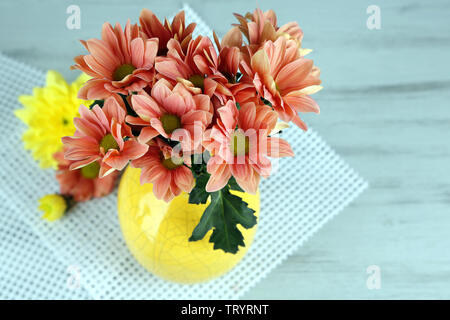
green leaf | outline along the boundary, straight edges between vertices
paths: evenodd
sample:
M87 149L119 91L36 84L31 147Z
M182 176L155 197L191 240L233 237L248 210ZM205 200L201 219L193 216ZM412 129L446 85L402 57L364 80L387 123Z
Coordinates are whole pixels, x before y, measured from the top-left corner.
M104 103L104 100L95 100L89 107L89 109L92 109L95 105L99 105L100 108L102 108Z
M200 154L195 154L191 156L191 160L192 164L191 166L191 170L195 178L196 178L201 175L206 174L208 174L206 170L206 164L203 163L203 158L201 158L202 162L200 163L198 163L199 161L198 157L204 157Z
M244 192L244 191L239 185L236 181L234 177L231 177L228 183L229 186L231 190L235 190L237 191Z
M241 79L243 75L239 72L238 71L235 77L236 78L236 82L239 82Z
M273 107L270 101L265 99L262 97L261 98L261 99L265 105L267 105L273 108Z
M137 113L136 113L132 107L128 102L127 97L126 95L120 94L125 105L127 112L127 114L132 116L134 117L138 117Z
M209 196L209 193L205 190L207 182L208 182L209 178L209 174L201 174L196 177L196 183L189 195L189 203L195 204L206 203L207 200Z
M202 239L210 229L215 228L209 240L214 243L214 249L221 249L225 252L236 253L239 246L245 246L243 236L237 227L237 224L241 224L245 228L252 228L256 223L256 217L254 214L254 210L248 207L248 204L239 197L230 193L228 185L221 190L211 193L211 202L204 212L198 224L190 237L189 241L196 241Z

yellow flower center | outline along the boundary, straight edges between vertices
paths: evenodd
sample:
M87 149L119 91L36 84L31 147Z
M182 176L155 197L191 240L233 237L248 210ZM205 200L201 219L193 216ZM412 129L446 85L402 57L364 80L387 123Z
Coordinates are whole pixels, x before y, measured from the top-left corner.
M161 158L163 166L168 169L171 170L175 169L183 165L183 162L181 158L169 158L165 159L163 155L161 153Z
M136 71L136 69L133 65L129 64L123 64L116 69L113 74L113 80L115 81L119 81L123 80L126 76L132 74L135 69Z
M247 155L249 152L249 137L244 135L243 133L239 131L235 131L233 134L232 138L231 149L234 155L234 156L238 156Z
M119 146L117 142L113 136L111 135L113 134L107 134L107 135L103 137L100 143L100 147L102 147L103 148L105 152L111 149L114 149L119 150Z
M181 120L178 116L170 114L164 114L160 119L161 122L164 130L165 130L166 133L170 134L174 131L179 128L181 128Z
M190 76L188 80L196 87L202 89L203 92L204 88L204 77L201 75L196 74L191 76Z
M96 162L91 163L88 165L81 168L81 172L82 176L88 179L93 179L97 178L100 170L100 165L98 161L94 161Z

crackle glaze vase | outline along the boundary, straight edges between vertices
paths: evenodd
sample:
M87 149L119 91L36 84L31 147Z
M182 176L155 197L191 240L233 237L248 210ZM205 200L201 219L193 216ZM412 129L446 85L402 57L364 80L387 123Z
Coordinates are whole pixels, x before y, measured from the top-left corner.
M211 229L202 240L190 242L188 240L201 217L208 204L198 205L188 203L189 194L185 193L181 194L168 203L156 198L152 191L152 184L141 185L139 181L140 169L128 167L122 176L118 193L118 212L121 229L128 248L140 264L153 274L164 279L180 283L196 283L206 281L220 276L232 269L245 255L253 240L257 225L250 229L246 229L238 226L244 237L245 247L239 247L237 254L225 253L221 250L213 250L213 243L208 242L212 231ZM255 212L258 217L260 204L259 193L255 195L234 191L233 193L243 198Z

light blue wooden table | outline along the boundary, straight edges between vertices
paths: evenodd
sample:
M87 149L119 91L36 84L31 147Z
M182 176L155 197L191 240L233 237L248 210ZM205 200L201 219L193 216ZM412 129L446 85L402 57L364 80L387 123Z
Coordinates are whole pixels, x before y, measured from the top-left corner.
M368 298L450 298L450 4L449 0L423 1L300 1L244 1L238 0L216 1L186 1L220 34L224 34L234 19L231 12L245 13L258 5L264 10L272 8L277 12L280 22L298 20L305 33L304 47L316 49L310 56L322 70L324 90L316 96L322 111L321 115L306 116L307 122L319 132L336 151L369 181L371 188L328 224L294 255L246 294L244 298L298 299L303 298L345 299ZM69 80L75 76L68 68L74 55L84 52L77 40L97 37L103 21L123 22L130 17L137 17L142 7L150 8L160 15L170 15L183 5L181 1L134 0L129 2L116 0L94 1L45 1L3 0L0 4L0 51L43 70L54 69L61 71ZM69 30L65 27L66 9L72 3L81 7L81 30ZM366 25L368 5L378 5L381 10L381 30L369 30ZM381 289L369 290L366 285L367 275L366 270L369 265L378 265L381 271Z

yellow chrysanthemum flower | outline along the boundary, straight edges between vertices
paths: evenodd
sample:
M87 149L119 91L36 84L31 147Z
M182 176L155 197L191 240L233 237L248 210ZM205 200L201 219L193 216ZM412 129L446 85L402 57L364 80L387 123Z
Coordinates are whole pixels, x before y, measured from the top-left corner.
M66 200L60 195L54 194L50 194L43 197L39 200L39 204L38 208L44 212L42 218L49 221L54 221L60 219L64 214L66 212L67 206Z
M37 160L42 168L46 168L51 167L56 168L57 163L53 157L54 153L62 150L61 136L73 136L75 129L73 122L73 118L79 116L78 109L81 104L88 106L93 102L82 100L77 98L77 94L81 86L90 78L85 74L81 74L73 83L68 84L62 76L57 71L49 70L46 76L46 84L44 88L37 87L33 89L33 95L23 95L19 97L19 101L25 107L15 111L15 115L25 123L28 127L23 136L24 146L26 150L30 150L34 159Z

